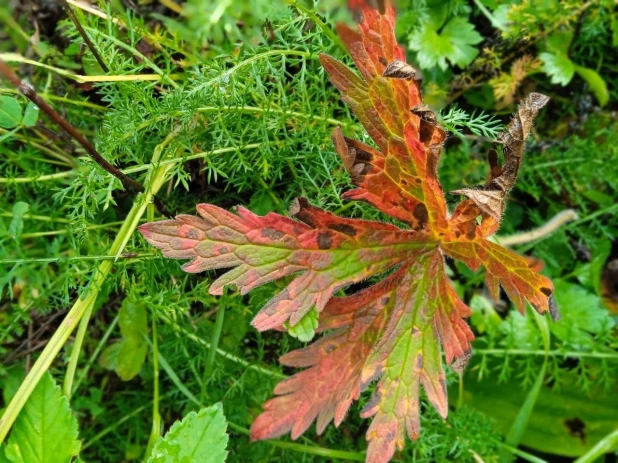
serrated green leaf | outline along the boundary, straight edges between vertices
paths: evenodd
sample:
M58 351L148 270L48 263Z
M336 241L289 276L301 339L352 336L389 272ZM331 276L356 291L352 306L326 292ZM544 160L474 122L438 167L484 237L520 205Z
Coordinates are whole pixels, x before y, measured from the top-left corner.
M600 297L587 291L579 285L571 284L558 279L555 283L556 301L561 310L562 319L560 323L551 324L551 332L558 338L576 348L589 347L595 347L594 335L598 335L611 330L615 323L607 310L603 308Z
M447 60L453 65L464 67L474 59L478 53L478 49L472 46L482 41L482 36L477 32L472 24L464 17L454 17L446 24L440 32L432 24L426 24L411 35L409 45L411 49L417 51L417 56L421 68L426 69L437 65L444 70L448 67Z
M9 96L0 96L0 128L11 129L16 127L20 124L22 116L22 108L20 102L16 98Z
M23 217L29 210L29 204L21 201L17 201L19 202L14 203L12 210L12 219L8 229L8 234L14 239L21 235L23 228Z
M543 62L543 71L550 76L552 84L558 84L565 86L572 80L576 66L565 54L546 53L539 53L539 57Z
M595 71L591 69L579 66L575 66L575 71L587 82L598 101L601 106L605 106L609 100L609 95L608 91L607 86L603 78Z
M593 384L590 391L584 392L577 386L578 376L576 371L562 373L560 388L540 387L538 398L520 442L529 448L551 454L573 457L581 455L594 446L597 442L616 428L616 415L615 411L618 407L618 396L613 389L606 390L601 384ZM463 403L485 413L495 421L499 432L508 432L530 390L513 383L500 383L498 378L485 377L482 381L478 379L478 374L474 363L467 369L464 381L465 388ZM456 397L458 392L454 386L449 392L451 397ZM585 436L575 431L577 427L585 432Z
M226 448L228 440L228 436L226 432L227 425L220 402L212 406L203 408L197 413L191 412L181 421L174 423L165 436L158 438L155 444L151 455L147 461L149 463L221 463L225 461L227 454Z
M318 313L314 308L304 315L296 325L291 326L286 322L284 325L290 335L297 338L302 342L308 342L312 340L315 335L315 331L318 326Z
M33 102L29 102L25 109L23 118L22 123L25 127L31 127L35 126L38 120L39 116L39 107L34 104Z
M81 444L78 438L78 424L76 418L72 415L67 398L63 396L60 390L49 373L45 373L29 398L14 424L8 443L5 450L6 458L12 463L69 463L75 455L79 452Z

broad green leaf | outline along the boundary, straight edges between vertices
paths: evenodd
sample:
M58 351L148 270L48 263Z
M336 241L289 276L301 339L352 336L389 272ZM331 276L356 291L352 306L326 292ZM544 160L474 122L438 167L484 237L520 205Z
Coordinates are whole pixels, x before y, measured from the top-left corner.
M45 373L29 398L14 424L5 451L7 459L12 463L70 463L73 457L78 454L81 445L78 439L78 424L76 419L71 413L68 401L49 373Z
M539 54L539 58L543 61L543 71L549 75L553 84L558 84L565 86L572 80L576 67L574 63L564 54L557 54L545 52Z
M148 330L148 325L146 309L144 304L132 299L128 297L124 301L119 312L119 324L122 336L122 339L108 346L103 352L99 360L100 364L105 368L115 371L124 382L133 379L139 372L148 352L148 345L144 337Z
M16 98L9 96L0 96L0 128L9 129L15 128L20 124L22 117L22 108L20 102Z
M561 375L562 382L559 388L553 388L545 384L541 387L533 410L519 444L535 450L550 454L575 457L583 454L616 428L616 410L618 410L618 395L614 389L605 390L603 385L594 382L589 391L583 391L578 383L578 371L572 371ZM500 432L506 434L512 425L530 389L515 383L499 382L498 378L487 377L479 381L473 368L469 368L464 379L464 404L483 412L495 421ZM458 392L454 386L450 391L450 397L456 397Z
M600 297L587 291L579 285L572 284L558 279L555 283L556 293L556 301L561 310L562 322L551 326L552 333L564 342L576 349L587 348L593 348L596 344L595 337L611 331L615 323L608 311L603 307Z
M575 71L587 82L598 101L601 106L605 106L609 101L609 94L605 80L595 71L591 69L579 66L575 66Z
M448 67L447 60L453 65L464 67L474 59L478 53L478 49L472 46L482 41L482 36L477 32L472 24L464 17L453 17L440 31L428 24L423 25L420 29L411 34L409 45L412 50L416 51L420 67L426 69L437 65L444 70Z
M122 335L125 338L130 338L138 340L143 340L143 336L148 332L148 325L146 309L144 304L138 301L134 301L127 298L123 303L119 312L119 324Z
M25 109L23 118L22 123L25 127L31 127L35 126L38 120L39 116L39 108L33 102L29 102Z
M14 239L18 238L21 234L23 230L23 216L28 212L30 207L29 204L21 201L17 201L13 206L12 211L12 219L9 226L8 230L8 234Z
M179 422L175 422L164 436L157 439L147 463L221 463L225 461L228 453L226 449L228 438L226 431L227 425L220 402L212 406L202 409L198 412L191 412Z

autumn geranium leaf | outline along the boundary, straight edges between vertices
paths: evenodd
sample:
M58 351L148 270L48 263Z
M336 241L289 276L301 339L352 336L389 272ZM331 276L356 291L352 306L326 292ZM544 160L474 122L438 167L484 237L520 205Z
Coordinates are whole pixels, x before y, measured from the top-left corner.
M264 283L289 275L290 283L264 306L252 321L257 330L288 328L297 336L310 338L318 318L317 332L329 331L310 346L282 356L282 364L305 369L277 385L274 398L264 405L264 412L254 421L250 436L255 440L275 437L290 432L295 439L316 420L319 434L331 420L338 426L351 404L373 381L378 381L375 392L361 413L372 420L367 432L367 462L388 462L397 448L403 449L406 433L414 440L420 432L419 405L421 387L432 405L445 418L448 410L442 355L452 368L462 370L470 356L472 333L465 321L471 311L458 296L444 270L445 255L461 261L474 270L484 266L488 289L497 298L501 286L517 308L523 312L527 301L540 313L558 314L552 297L553 283L532 268L527 259L487 239L498 230L506 198L515 181L533 119L548 98L536 93L525 99L501 138L505 161L501 167L494 152L490 153L490 172L484 187L463 189L453 192L467 197L450 214L436 171L445 135L433 112L423 104L415 70L405 62L405 55L394 36L394 10L388 6L382 14L357 0L362 16L358 32L340 24L337 28L361 75L329 56L319 57L331 79L375 143L374 147L346 137L340 128L333 133L333 143L356 188L343 194L345 199L366 201L384 213L408 225L405 229L378 222L338 217L299 198L292 205L289 217L271 213L261 217L240 206L233 213L209 204L197 205L199 216L187 215L140 226L141 234L168 257L191 260L182 267L187 272L232 268L213 283L209 292L220 295L225 286L234 285L243 294ZM334 298L336 292L354 283L382 275L381 281L359 292Z

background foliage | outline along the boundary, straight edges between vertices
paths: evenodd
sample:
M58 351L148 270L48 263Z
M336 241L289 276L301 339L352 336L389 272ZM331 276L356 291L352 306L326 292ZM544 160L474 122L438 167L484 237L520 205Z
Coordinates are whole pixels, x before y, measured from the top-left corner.
M618 123L616 113L618 18L613 1L400 1L399 41L407 46L409 60L423 71L425 101L440 112L441 122L450 132L439 173L446 191L483 181L487 170L484 154L521 97L533 90L551 96L550 106L539 117L499 235L504 237L544 224L557 213L572 207L580 218L541 238L515 247L544 262L544 273L554 279L563 321L553 324L514 312L506 299L493 303L482 285L483 277L453 263L452 278L475 312L470 322L477 336L474 358L464 377L449 377L452 410L446 423L426 407L421 438L394 459L398 461L495 461L516 458L567 461L584 454L618 427L616 411L618 280ZM342 202L339 194L351 185L329 139L334 127L368 140L326 77L316 57L323 51L347 60L331 26L353 19L340 1L190 0L92 2L99 13L72 7L110 72L103 71L58 2L29 1L0 6L0 53L65 117L93 142L102 155L136 179L147 183L159 165L153 155L163 147L168 174L158 196L175 212L192 213L198 201L222 206L247 205L256 213L284 212L298 194L340 215L387 220L364 204ZM365 424L354 407L340 428L329 427L321 437L309 433L293 444L287 439L249 444L247 429L286 370L277 365L276 358L303 343L281 332L258 333L249 326L250 319L282 283L268 284L243 297L232 291L217 299L206 291L215 274L186 275L175 261L164 260L135 233L100 285L78 361L69 404L79 426L82 461L138 461L169 444L155 443L159 430L151 431L158 414L165 430L189 413L221 401L227 422L229 462L363 460ZM96 283L97 264L110 260L110 247L136 199L4 81L0 86L0 380L4 407L70 306ZM74 343L72 337L50 371L59 384L64 379ZM57 394L51 378L45 377L45 394ZM211 407L184 420L220 413ZM66 415L75 452L74 418ZM60 397L51 400L62 411L68 406ZM142 220L159 216L151 205Z

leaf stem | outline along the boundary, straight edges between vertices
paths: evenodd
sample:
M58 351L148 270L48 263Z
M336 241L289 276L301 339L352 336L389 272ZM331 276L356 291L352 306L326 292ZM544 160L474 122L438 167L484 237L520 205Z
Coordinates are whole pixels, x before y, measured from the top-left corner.
M63 178L70 177L77 174L77 171L73 170L68 170L70 171L66 171L53 174L43 175L32 177L3 178L0 177L0 184L10 184L27 183L40 182L60 179Z
M576 211L572 209L567 209L555 215L555 216L542 226L527 232L504 237L498 237L497 240L502 246L511 246L530 242L551 234L564 224L571 221L577 220L579 217Z
M211 85L220 81L226 79L239 69L261 59L271 56L285 56L294 55L306 58L310 58L314 55L310 52L299 50L284 49L280 50L272 50L257 54L249 58L242 61L224 72L220 75L211 79L204 83L194 88L190 93L195 93L206 88Z
M576 459L573 463L592 463L596 461L600 457L605 454L618 449L618 428L616 430L602 438L596 445L585 454Z
M92 303L87 306L80 321L76 336L72 347L68 365L64 378L62 390L65 396L70 399L72 394L73 386L73 382L79 357L92 312L92 310L95 300L92 300Z
M73 389L73 393L76 393L86 377L89 370L96 360L98 356L107 342L117 324L119 320L119 316L117 314L106 330L103 336L81 372L74 385Z
M366 457L365 452L353 452L330 449L326 448L295 443L277 440L266 440L264 443L284 449L288 449L293 451L337 459L352 461L359 461L364 462ZM244 435L250 435L250 430L227 420L227 423L230 428Z
M153 355L153 391L152 426L151 433L148 440L145 456L149 456L156 441L161 436L161 418L159 410L160 392L159 376L160 372L159 367L159 360L158 337L157 332L156 317L152 316L151 325L152 323L152 346L151 344Z
M82 446L81 451L84 451L120 425L127 421L133 417L141 413L147 409L149 405L142 405L128 414L119 419L112 424L101 431L94 436L87 442Z
M219 355L226 359L250 369L254 370L266 376L282 379L288 378L287 376L277 371L273 371L266 368L254 365L247 361L217 347L216 351ZM180 326L174 321L162 314L158 314L159 319L160 318L174 330L177 334L182 336L207 348L210 348L210 343L193 333Z
M63 6L69 17L74 24L79 33L101 68L105 73L109 73L109 69L102 58L98 51L87 34L83 28L71 6L67 2L66 0L60 0Z
M562 357L566 358L570 357L575 358L598 358L618 360L618 352L584 352L570 351L552 350L548 351L542 350L512 349L474 349L475 354L502 356L514 355L517 356L543 356L547 355L550 357Z
M212 332L209 350L204 369L201 394L201 401L204 402L206 395L207 387L207 383L210 378L218 348L225 317L226 304L225 297L220 298L214 327Z

